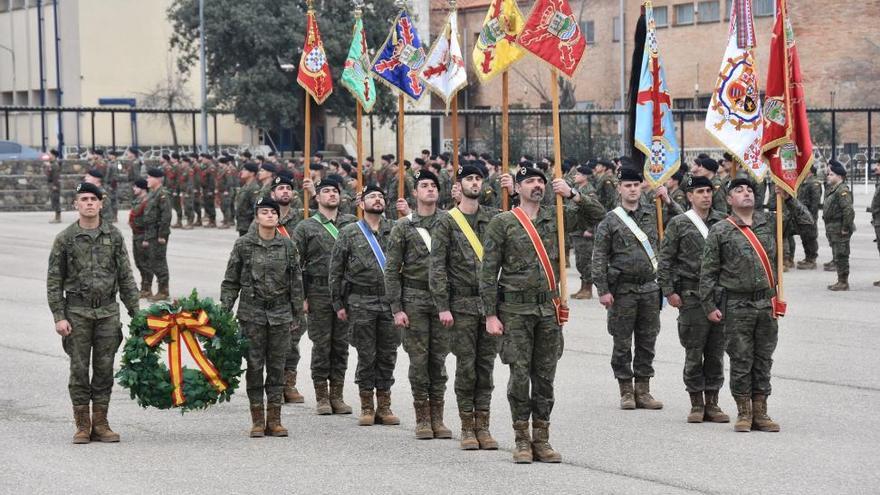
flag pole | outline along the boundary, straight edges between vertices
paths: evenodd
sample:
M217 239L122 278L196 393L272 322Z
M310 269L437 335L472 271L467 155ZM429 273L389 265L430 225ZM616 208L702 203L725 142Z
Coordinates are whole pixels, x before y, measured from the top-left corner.
M559 278L560 298L563 305L567 303L567 282L566 267L565 230L563 212L563 201L561 196L555 195L558 250L559 252ZM553 68L551 72L552 119L553 125L554 151L554 179L558 179L562 178L561 164L561 143L559 109L558 78L557 69Z
M505 70L502 74L502 96L501 117L502 121L501 138L501 150L502 174L509 174L509 79L509 71ZM509 202L510 200L507 188L502 188L502 211L507 211L509 208Z
M458 98L456 93L453 97L451 103L451 114L452 122L451 120L452 134L452 161L453 169L452 180L456 181L458 176L459 164L459 139L458 116Z
M398 117L397 126L398 124L397 141L398 185L398 191L397 198L400 199L404 197L404 173L404 137L404 98L403 94L398 94ZM398 212L398 219L401 215Z
M311 97L307 90L305 93L305 110L304 117L305 121L304 144L304 179L310 179L311 132L311 120L310 109ZM309 218L309 201L310 203L309 192L303 187L303 204L304 210L303 214L305 219Z
M664 236L664 225L663 218L662 201L659 195L655 195L655 203L657 215L657 227L658 231L659 239L662 240Z
M358 195L362 195L364 186L363 179L363 140L362 117L363 110L360 101L356 101L356 143L357 165L357 191ZM363 209L359 208L357 210L357 215L359 219L363 219Z
M783 210L784 204L781 192L777 192L776 197L776 229L777 281L777 301L784 301L783 275L784 269L783 229Z

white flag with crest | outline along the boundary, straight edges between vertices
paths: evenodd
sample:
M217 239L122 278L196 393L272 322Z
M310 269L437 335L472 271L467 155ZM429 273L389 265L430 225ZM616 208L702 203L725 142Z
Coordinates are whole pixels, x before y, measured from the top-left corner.
M452 99L458 91L467 85L467 73L463 59L459 39L457 21L457 10L453 9L450 13L443 30L435 41L428 54L427 59L423 66L419 77L429 89L440 97L448 107Z

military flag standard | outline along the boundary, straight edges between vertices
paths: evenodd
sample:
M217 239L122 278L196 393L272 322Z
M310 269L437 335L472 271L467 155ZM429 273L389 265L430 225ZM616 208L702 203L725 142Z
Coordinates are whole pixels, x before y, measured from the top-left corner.
M419 77L428 88L443 100L447 107L460 89L467 85L467 73L462 55L458 33L457 10L453 9L448 16L442 32L437 38L428 53L427 58L422 67Z
M764 107L762 154L768 162L771 175L775 183L792 195L796 195L797 189L811 166L813 159L812 145L806 111L804 87L802 83L798 52L790 20L787 14L787 1L777 0L777 13L770 46L769 66Z
M333 91L331 71L324 50L314 10L310 6L307 12L307 31L297 77L298 84L313 97L317 104L322 104Z
M516 0L493 0L488 10L472 53L473 67L480 81L484 83L506 70L525 55L525 51L517 45L516 38L522 32L525 22L522 14L517 5Z
M358 14L353 27L353 36L340 81L342 86L347 89L360 104L364 111L370 112L375 104L377 95L373 76L370 70L371 63L368 57L368 50L362 18Z
M537 0L525 23L522 31L517 39L517 43L523 48L549 64L571 79L579 65L586 47L586 43L567 0Z
M419 78L419 73L426 60L426 54L423 46L414 24L405 7L399 12L385 41L372 63L371 70L379 79L396 93L404 95L415 101L419 100L424 91L424 86Z
M711 136L739 162L758 181L763 180L767 172L767 167L761 156L761 150L763 130L762 105L758 86L757 67L754 53L755 37L751 0L733 0L727 46L706 116L705 127Z
M665 73L660 56L653 15L652 2L644 2L644 12L646 29L644 48L641 59L638 91L635 96L635 119L634 146L645 154L644 177L653 188L660 186L680 168L680 153L677 142L673 117L671 109L671 98L667 88Z

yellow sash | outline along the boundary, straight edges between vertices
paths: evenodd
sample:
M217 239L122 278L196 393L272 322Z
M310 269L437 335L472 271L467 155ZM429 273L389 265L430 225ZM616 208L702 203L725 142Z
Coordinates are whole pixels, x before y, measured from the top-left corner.
M479 260L482 261L484 254L484 250L480 240L470 225L462 212L456 207L449 210L449 213L464 234Z

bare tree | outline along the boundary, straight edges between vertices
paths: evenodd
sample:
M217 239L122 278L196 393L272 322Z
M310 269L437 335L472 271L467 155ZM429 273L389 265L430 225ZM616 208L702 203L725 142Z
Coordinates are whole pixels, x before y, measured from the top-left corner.
M162 108L167 109L190 108L194 105L193 100L186 87L186 75L177 71L172 58L170 54L166 60L166 72L164 78L156 83L148 92L141 93L144 106L150 108ZM166 114L172 135L173 144L176 149L179 143L174 114L170 112ZM153 116L162 114L149 114Z

